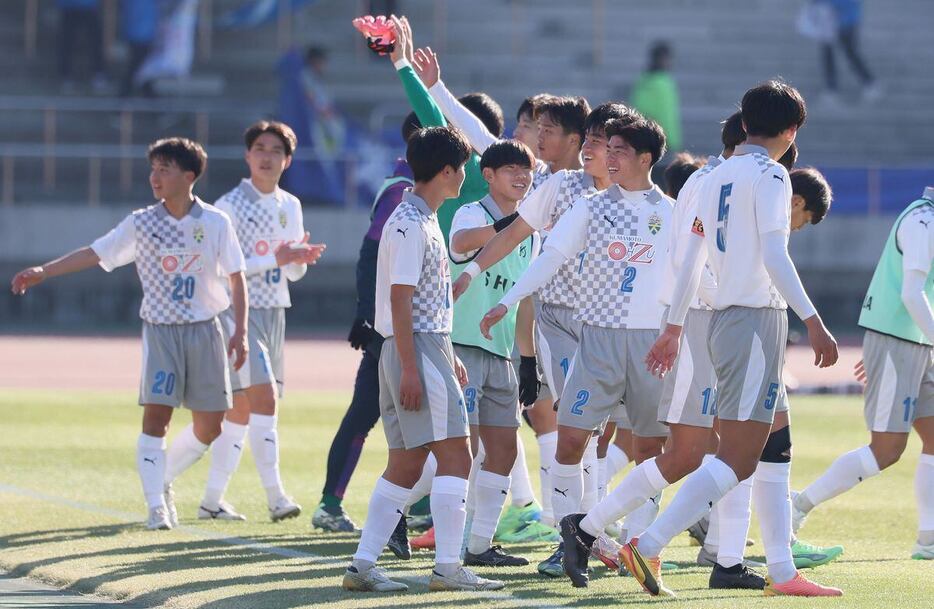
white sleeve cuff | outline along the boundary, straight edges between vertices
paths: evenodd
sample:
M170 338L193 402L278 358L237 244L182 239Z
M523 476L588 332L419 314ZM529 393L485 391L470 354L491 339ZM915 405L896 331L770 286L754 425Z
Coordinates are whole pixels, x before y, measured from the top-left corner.
M471 261L463 270L462 272L468 275L473 279L483 271L476 261Z
M404 56L393 63L393 64L397 71L402 69L406 67L411 67L410 63Z

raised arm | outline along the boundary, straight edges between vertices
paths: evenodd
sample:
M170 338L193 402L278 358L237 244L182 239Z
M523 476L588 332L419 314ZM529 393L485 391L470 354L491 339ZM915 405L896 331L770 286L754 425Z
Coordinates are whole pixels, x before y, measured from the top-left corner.
M413 59L412 48L411 29L406 18L399 19L394 17L393 21L396 33L396 43L390 57L401 81L407 98L419 121L423 127L447 126L447 122L440 108L434 101L425 86L416 74L411 63Z

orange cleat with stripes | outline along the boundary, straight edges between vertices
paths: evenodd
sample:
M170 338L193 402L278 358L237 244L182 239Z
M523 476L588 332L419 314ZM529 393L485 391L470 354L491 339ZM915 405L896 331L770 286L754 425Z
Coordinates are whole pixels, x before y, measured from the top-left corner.
M632 576L638 581L645 591L654 596L663 596L676 598L675 594L663 585L661 578L661 561L659 557L645 558L638 552L638 538L633 538L630 542L622 546L619 551L620 560Z
M767 577L764 592L764 596L791 596L814 597L828 597L843 596L843 591L837 588L827 586L823 586L807 579L799 573L791 580L780 584L773 582L771 578Z

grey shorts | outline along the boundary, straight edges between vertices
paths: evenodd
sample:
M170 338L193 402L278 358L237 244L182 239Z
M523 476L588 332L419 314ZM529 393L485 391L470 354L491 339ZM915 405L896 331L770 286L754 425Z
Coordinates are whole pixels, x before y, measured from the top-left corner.
M662 381L648 372L644 362L646 355L658 336L658 330L632 329L614 329L583 325L579 347L568 376L558 410L558 424L585 430L600 430L605 422L623 402L634 434L641 437L662 437L667 435L667 428L657 420L658 406L662 388Z
M248 337L249 351L247 360L239 370L233 370L233 361L230 362L231 383L234 391L240 391L255 385L275 384L281 398L284 384L284 358L285 308L275 308L257 309L250 307L248 319ZM225 339L228 340L234 329L233 310L229 308L220 315L225 332Z
M629 419L629 416L625 404L621 401L611 415L609 420L615 424L617 428L622 429L632 430L632 425Z
M466 368L468 377L468 384L463 390L469 424L497 427L516 428L520 427L520 419L518 399L518 381L512 361L494 355L482 349L468 346L455 345L454 350Z
M182 406L195 411L224 411L232 407L231 389L226 345L219 320L215 318L206 321L187 324L157 324L143 323L142 340L143 353L139 405L158 404L174 407Z
M867 377L864 414L868 430L875 432L908 433L915 419L934 416L934 349L887 335L867 330L863 341L863 359Z
M659 421L669 424L680 424L707 428L711 428L716 411L716 390L717 378L711 362L708 346L709 329L713 311L708 310L690 309L688 313L683 328L680 352L673 368L665 377L658 412Z
M751 308L735 306L714 312L711 321L708 341L711 359L717 380L717 418L738 422L750 420L772 424L775 412L788 409L787 396L782 379L788 324L786 311L772 308Z
M394 337L387 338L382 347L379 364L380 412L388 445L392 449L414 449L436 441L459 437L467 437L469 432L465 403L454 369L454 353L449 334L414 333L414 343L418 370L422 386L422 397L419 409L414 411L403 409L400 398L400 384L402 368Z
M538 362L542 372L542 392L547 384L553 400L557 401L562 394L566 378L580 338L582 323L575 319L574 309L543 303L535 299L536 317L536 345Z

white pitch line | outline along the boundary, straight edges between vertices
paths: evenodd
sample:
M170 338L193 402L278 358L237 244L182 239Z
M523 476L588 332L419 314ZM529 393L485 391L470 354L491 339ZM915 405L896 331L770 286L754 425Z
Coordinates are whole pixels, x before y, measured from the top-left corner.
M241 537L231 536L186 525L181 525L173 529L193 536L218 542L228 545L247 548L259 552L289 558L300 558L316 564L343 565L347 563L347 558L328 557L308 552L275 546ZM35 499L56 505L112 518L126 523L137 524L146 520L143 515L111 509L9 484L0 483L0 492ZM568 606L564 603L558 604L545 604L533 599L518 598L507 592L491 592L477 592L476 597L507 602L517 607L526 607L540 609L559 609ZM400 572L395 570L391 574L393 578L427 586L428 580L420 571L409 570Z

